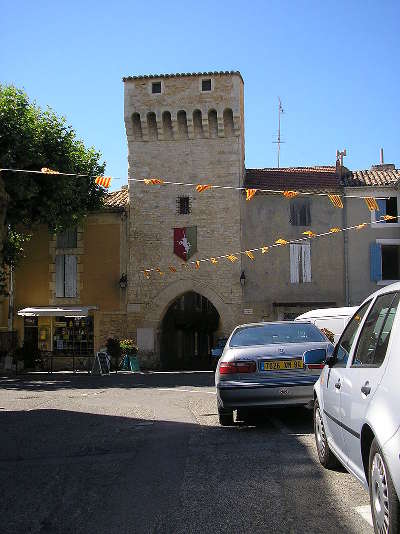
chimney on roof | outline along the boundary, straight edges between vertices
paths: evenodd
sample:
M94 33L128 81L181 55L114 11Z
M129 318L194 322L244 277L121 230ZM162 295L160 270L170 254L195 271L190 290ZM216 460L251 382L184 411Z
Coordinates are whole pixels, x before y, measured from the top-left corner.
M336 171L337 175L341 177L343 173L344 166L343 165L343 159L347 154L347 152L345 148L343 151L337 150L336 153Z
M380 171L396 170L395 169L395 164L385 164L384 161L383 148L381 148L380 151L380 164L374 165L371 166L371 170Z

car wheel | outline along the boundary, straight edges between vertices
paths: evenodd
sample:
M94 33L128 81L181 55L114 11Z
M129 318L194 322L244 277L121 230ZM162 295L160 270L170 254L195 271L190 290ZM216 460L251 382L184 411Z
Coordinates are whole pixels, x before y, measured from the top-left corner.
M314 431L317 450L320 463L327 469L332 469L336 467L340 464L338 460L329 447L325 432L324 425L321 412L317 399L314 404Z
M387 466L380 448L375 438L371 446L369 458L369 491L372 515L375 532L381 534L398 534L400 531L400 504Z
M224 410L224 411L219 409L218 412L219 418L219 422L221 426L229 426L233 425L233 411L228 411Z

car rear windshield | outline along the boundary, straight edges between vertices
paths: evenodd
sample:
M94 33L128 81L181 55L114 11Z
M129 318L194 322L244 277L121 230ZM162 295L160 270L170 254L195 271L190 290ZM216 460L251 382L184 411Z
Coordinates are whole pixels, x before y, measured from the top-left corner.
M324 342L326 340L320 331L312 324L281 324L268 324L256 326L251 326L238 329L231 338L229 346L234 347L259 345L276 344L314 342Z

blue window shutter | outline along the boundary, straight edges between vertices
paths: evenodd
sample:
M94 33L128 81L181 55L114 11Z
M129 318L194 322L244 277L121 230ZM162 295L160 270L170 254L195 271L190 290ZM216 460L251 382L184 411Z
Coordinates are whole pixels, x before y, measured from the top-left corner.
M370 259L371 281L378 281L382 279L382 260L381 245L376 243L370 243Z
M375 218L376 216L376 220L377 220L385 215L386 215L386 199L379 199L378 198L377 203L379 207L379 211L376 211Z

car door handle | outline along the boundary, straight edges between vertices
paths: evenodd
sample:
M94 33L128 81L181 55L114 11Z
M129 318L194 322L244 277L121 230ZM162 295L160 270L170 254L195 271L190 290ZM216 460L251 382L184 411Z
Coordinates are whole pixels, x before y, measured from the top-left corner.
M369 386L369 382L367 382L361 387L361 391L364 395L368 396L369 395L371 391L371 387Z
M335 383L335 387L336 389L340 389L341 387L341 383L339 379L338 382Z

